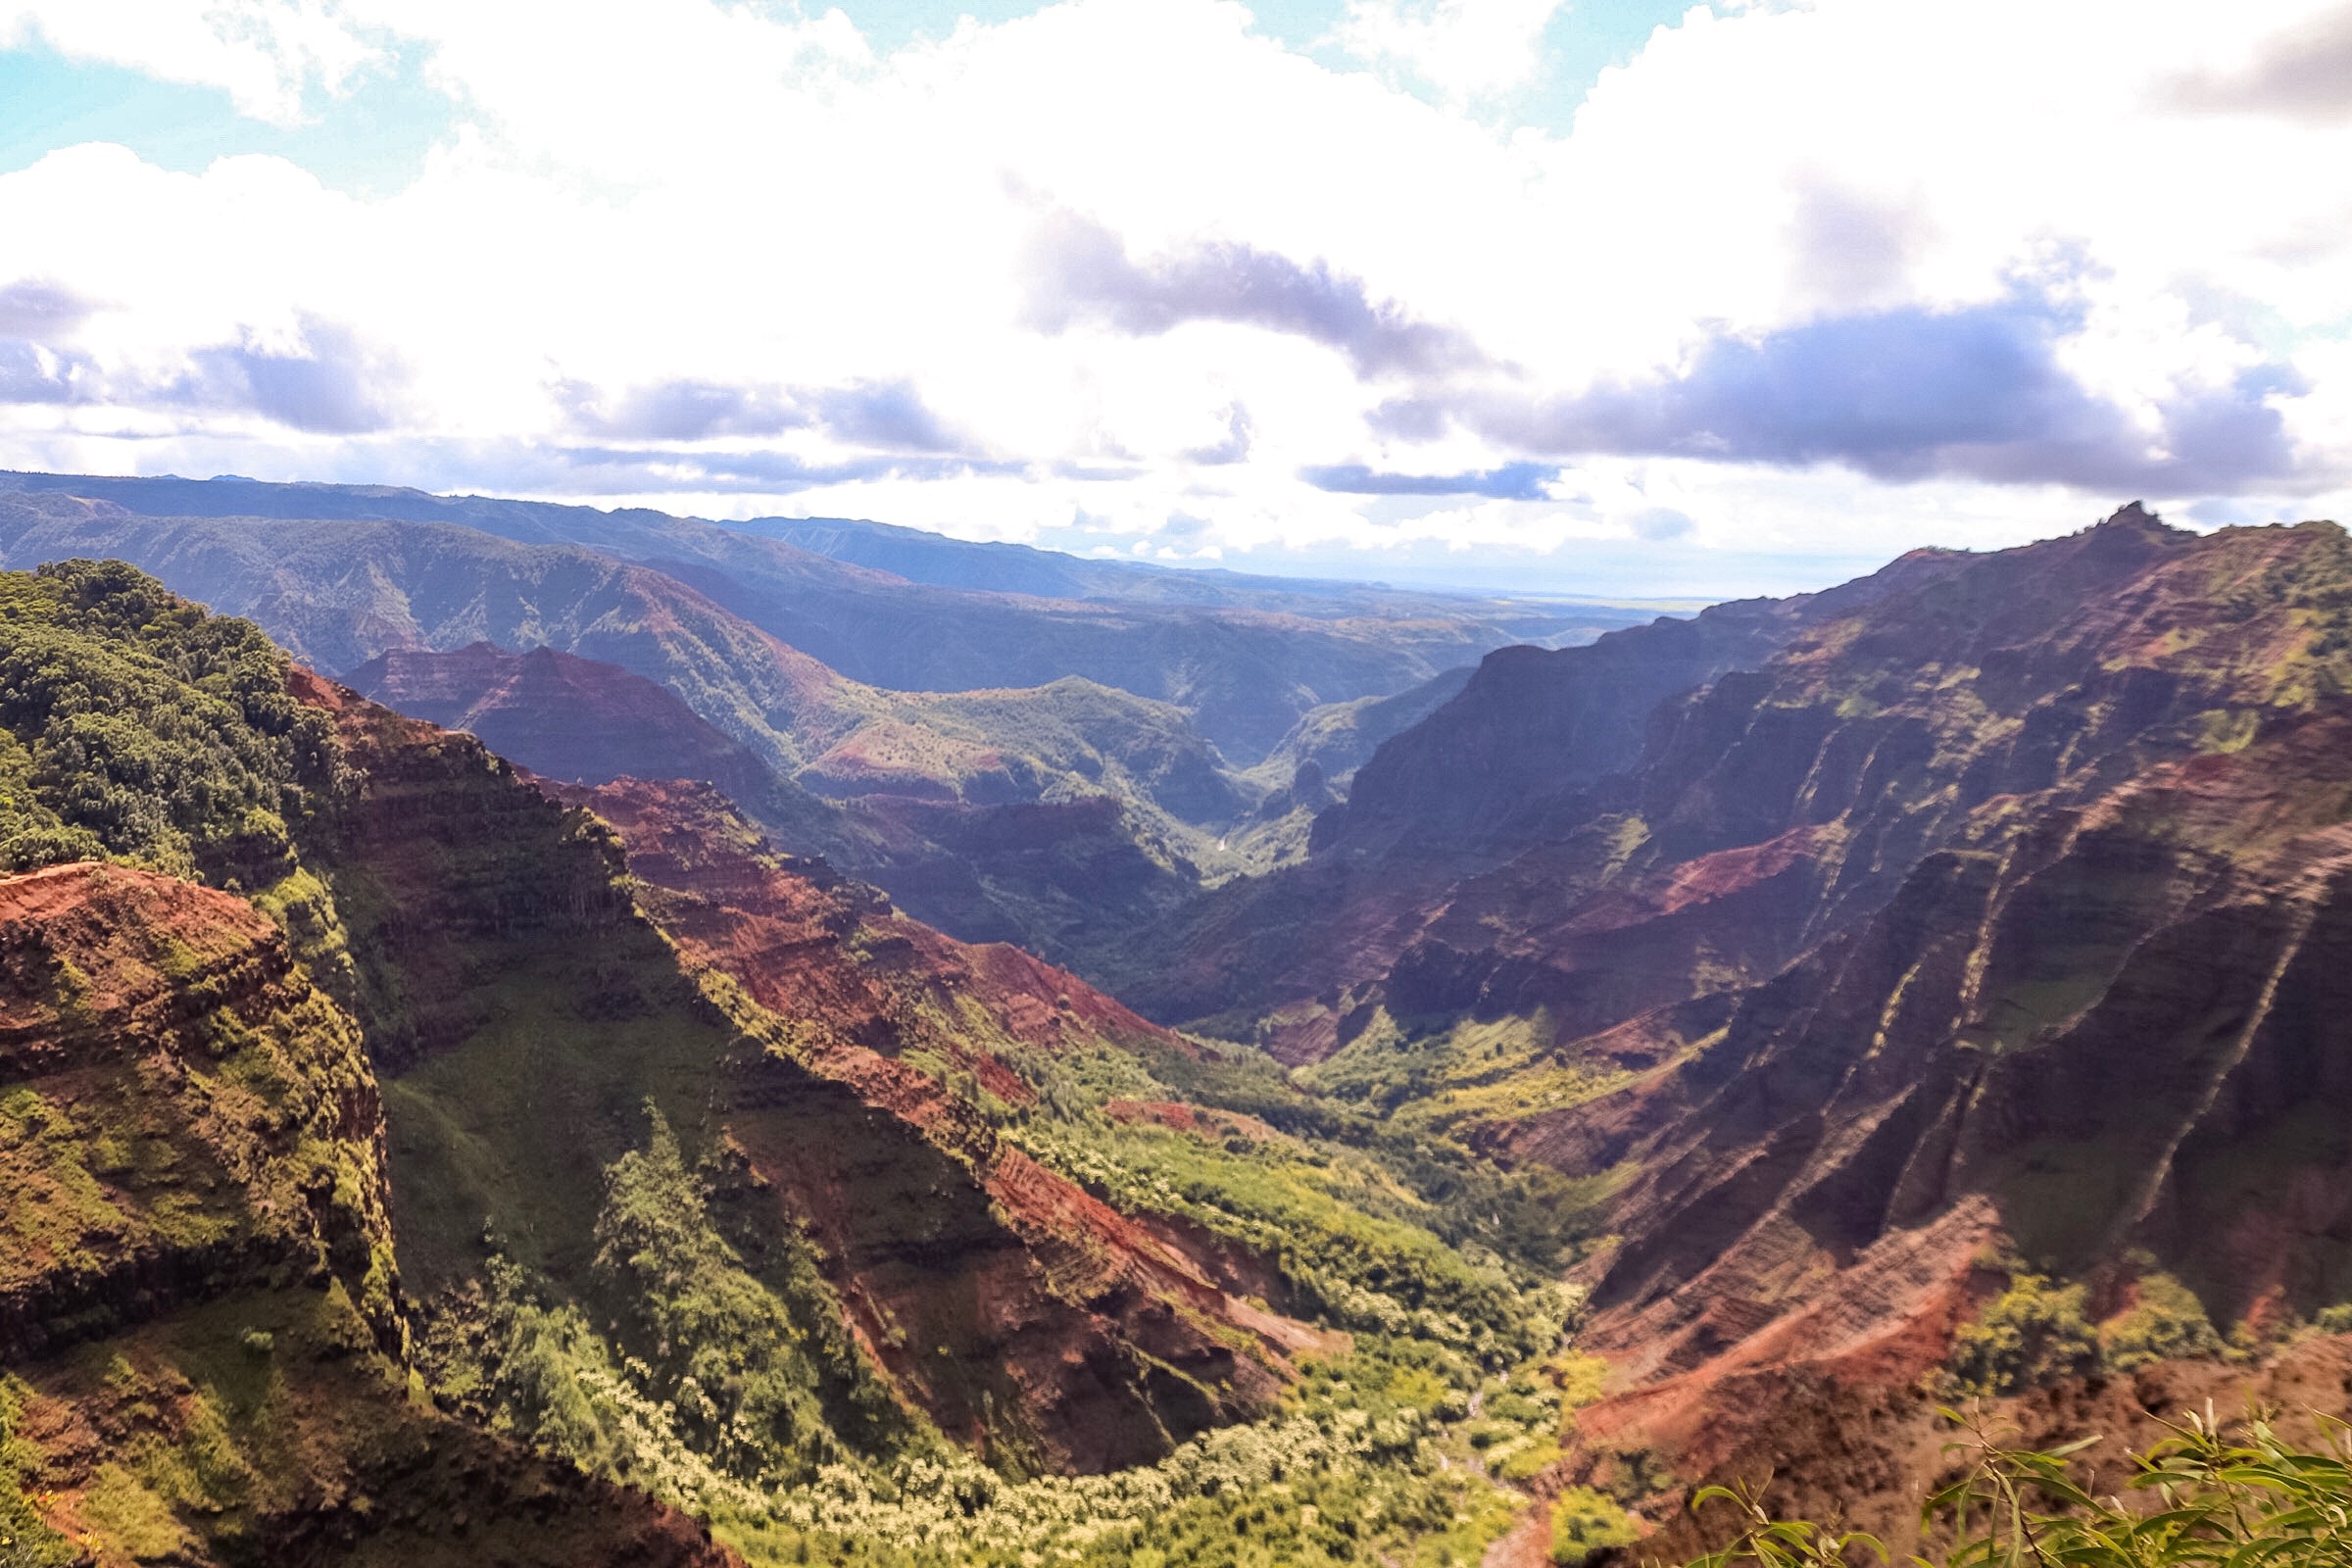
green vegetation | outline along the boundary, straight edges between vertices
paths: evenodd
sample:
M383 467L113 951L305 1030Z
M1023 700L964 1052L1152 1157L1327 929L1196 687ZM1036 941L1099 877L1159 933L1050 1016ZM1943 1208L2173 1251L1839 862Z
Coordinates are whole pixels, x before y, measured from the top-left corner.
M1560 1393L1532 1363L1554 1349L1576 1303L1550 1283L1581 1223L1535 1179L1510 1176L1437 1139L1406 1137L1300 1090L1262 1055L1149 1046L1037 1052L995 1034L982 1009L931 1007L947 1037L1008 1060L1036 1092L1035 1104L1011 1108L947 1056L907 1054L1013 1141L1128 1211L1195 1226L1267 1259L1279 1309L1353 1334L1317 1358L1270 1422L1200 1435L1152 1465L1083 1479L1026 1475L1017 1443L999 1443L1000 1467L981 1465L883 1395L840 1335L841 1311L806 1252L731 1223L740 1177L689 1085L734 1049L724 1031L669 1013L652 955L635 977L610 943L599 962L606 988L636 1000L608 1020L566 991L564 956L554 949L508 974L482 1031L388 1086L411 1280L481 1280L439 1298L426 1359L443 1396L593 1470L635 1482L696 1512L755 1563L1096 1563L1471 1562L1530 1502L1519 1487L1558 1455ZM576 1212L580 1162L631 1084L656 1092L654 1132L638 1108L632 1149L603 1154L605 1203L589 1236ZM708 1002L789 1055L791 1031L713 979ZM487 1217L512 1260L481 1269L467 1258ZM1124 1108L1158 1102L1200 1118L1194 1131L1156 1124ZM571 1149L534 1144L536 1127L589 1130ZM942 1198L908 1191L908 1213L939 1214ZM875 1173L864 1198L887 1211L894 1203ZM809 1121L795 1136L833 1136Z
M1283 1414L1265 1423L1205 1433L1155 1464L1101 1476L1007 1482L968 1460L909 1463L872 1487L837 1482L778 1501L769 1524L721 1529L756 1560L999 1568L1047 1560L1104 1568L1132 1563L1266 1567L1353 1563L1474 1564L1525 1501L1443 1461L1439 1423L1396 1389L1413 1385L1396 1362L1372 1351L1357 1356L1313 1368Z
M2278 615L2302 632L2300 646L2268 672L2272 705L2304 708L2319 700L2352 692L2352 538L2333 523L2308 522L2297 527L2305 546L2277 567L2215 587L2224 618L2242 623Z
M97 868L86 879L111 927L102 937L118 987L144 962L153 967L144 984L176 986L175 1006L109 1010L105 1028L68 1054L72 1068L0 1089L0 1286L39 1302L44 1277L116 1278L144 1258L210 1270L238 1251L293 1268L324 1269L341 1280L387 1338L398 1337L391 1245L370 1125L352 1113L373 1095L360 1034L349 1016L296 974L279 984L223 992L222 972L246 967L253 933L246 924L199 920L165 929L178 903L150 904L152 882ZM138 1305L100 1298L71 1330L93 1333ZM81 1017L83 982L65 980L47 1001L59 1021ZM152 1059L158 1068L107 1078L103 1069L116 1054ZM11 1004L19 1028L45 1022L21 991Z
M1449 1315L1382 1298L1399 1331L1359 1333L1350 1348L1307 1362L1282 1412L1266 1423L1204 1433L1156 1463L1099 1477L1008 1477L965 1455L888 1399L845 1343L838 1304L808 1267L796 1301L758 1279L711 1221L708 1173L688 1168L674 1133L656 1114L649 1143L609 1170L594 1289L572 1301L511 1262L495 1261L471 1306L441 1315L427 1354L444 1394L541 1447L693 1510L756 1563L835 1562L912 1568L1014 1568L1040 1560L1102 1565L1472 1564L1527 1503L1519 1493L1480 1477L1482 1468L1520 1482L1555 1454L1558 1392L1527 1370L1490 1376L1477 1353L1500 1354L1505 1312L1525 1313L1522 1343L1556 1342L1563 1308L1482 1280L1506 1294L1479 1333Z
M2132 1284L2132 1304L2107 1321L2094 1325L2087 1316L2088 1290L2081 1284L2064 1285L2013 1265L2009 1287L1974 1321L1956 1331L1942 1385L1952 1397L1980 1397L2013 1394L2093 1372L2126 1372L2161 1359L2223 1355L2229 1351L2197 1297L2177 1279L2154 1268L2154 1259L2138 1252L2130 1260L2142 1271Z
M0 1563L10 1568L65 1568L83 1560L69 1541L44 1525L22 1487L32 1456L14 1432L29 1389L14 1376L0 1375Z
M470 1311L443 1321L433 1354L442 1388L537 1446L703 1513L755 1508L765 1492L812 1485L831 1469L860 1470L907 1452L938 1456L945 1444L881 1388L848 1337L841 1307L804 1245L760 1278L713 1224L703 1180L687 1166L668 1121L650 1105L651 1140L611 1166L595 1234L599 1244L590 1284L576 1300L504 1258L492 1258Z
M1008 1133L1033 1154L1127 1211L1174 1215L1239 1245L1273 1265L1291 1297L1288 1306L1346 1330L1406 1336L1445 1345L1491 1371L1550 1352L1567 1313L1550 1282L1586 1215L1554 1201L1567 1183L1546 1174L1506 1173L1436 1140L1405 1137L1320 1105L1281 1083L1280 1070L1263 1058L1172 1060L1107 1050L1059 1054L1005 1053L1038 1091L1037 1103L1012 1117ZM1232 1113L1188 1131L1104 1107L1180 1102Z
M292 834L344 781L327 718L286 694L287 659L251 622L209 615L122 563L72 561L0 576L0 868L16 871L74 859L116 858L176 875L257 888L292 869Z
M762 1056L792 1056L797 1025L683 973L667 941L634 918L610 834L585 814L551 811L468 741L334 740L327 719L286 697L286 660L245 623L209 617L126 567L79 563L0 580L0 859L13 867L104 857L248 892L339 1004L306 990L283 1017L227 1017L189 1084L250 1105L327 1110L362 1100L368 1055L380 1082L417 1361L436 1398L587 1471L634 1484L696 1512L756 1562L1214 1564L1469 1564L1531 1504L1526 1486L1558 1457L1563 1395L1546 1368L1579 1303L1553 1281L1589 1230L1591 1194L1544 1174L1509 1175L1436 1134L1300 1085L1259 1054L1110 1044L1048 1053L1001 1039L976 1011L931 1003L944 1040L1007 1060L1038 1097L1017 1108L987 1093L956 1051L909 1052L991 1129L1130 1213L1227 1244L1273 1308L1330 1331L1269 1419L1178 1441L1159 1462L1098 1477L1038 1476L1001 1367L973 1371L994 1468L936 1432L859 1348L817 1256L729 1141L763 1110L721 1126L712 1085ZM403 1332L379 1184L319 1129L289 1120L298 1141L271 1211L328 1221L333 1313L368 1332L329 1348L286 1300L219 1302L173 1374L132 1357L103 1396L153 1408L152 1430L91 1474L82 1513L122 1548L161 1556L225 1542L305 1474L292 1409L337 1366L375 1393ZM119 1222L124 1193L157 1195L137 1223L192 1245L230 1232L238 1216L187 1190L199 1152L154 1130L143 1100L58 1105L15 1087L0 1098L0 1138L47 1196L0 1223L95 1233ZM925 1226L956 1223L953 1150L925 1149L920 1170L863 1172L852 1200ZM1128 789L1208 789L1213 766L1156 728L1102 766ZM39 1542L12 1441L0 1433L0 1532ZM815 1107L821 1082L780 1111L792 1133L836 1139L869 1123ZM194 993L220 956L168 932L152 962ZM971 697L971 721L1011 722L1001 701ZM1166 1103L1190 1120L1166 1126L1131 1106ZM83 981L60 969L57 1005L72 1006Z
M1978 1321L1959 1327L1946 1367L1946 1392L1953 1397L2005 1395L2090 1372L2099 1365L2100 1349L2095 1330L2086 1316L2087 1291L2081 1285L2057 1285L2043 1275L2015 1273L2007 1290L1988 1305Z
M2107 1370L2123 1372L2163 1359L2223 1355L2227 1348L2197 1297L2170 1274L2149 1272L2136 1281L2136 1302L2124 1313L2100 1328L2100 1359Z
M1404 1125L1446 1133L1487 1117L1528 1114L1570 1107L1621 1087L1633 1077L1628 1071L1568 1060L1552 1047L1553 1021L1546 1009L1489 1021L1460 1019L1442 1029L1410 1029L1382 1008L1352 1041L1327 1060L1302 1070L1299 1081L1313 1089Z
M1580 1568L1597 1553L1633 1545L1641 1537L1623 1508L1606 1495L1588 1487L1575 1487L1564 1490L1554 1502L1551 1517L1550 1559L1559 1568Z
M2290 1445L2266 1420L2254 1419L2241 1434L2228 1435L2213 1419L2194 1417L2134 1461L2128 1495L2094 1492L2075 1475L2072 1458L2098 1442L2094 1437L2047 1452L2002 1448L1976 1432L1973 1461L1959 1478L1928 1498L1921 1519L1933 1549L1911 1560L1922 1568L1986 1568L2027 1563L2074 1568L2250 1568L2254 1565L2341 1565L2352 1561L2352 1428L2326 1419L2319 1447ZM1834 1568L1889 1555L1874 1537L1775 1517L1754 1487L1703 1489L1693 1506L1721 1501L1738 1512L1740 1532L1727 1547L1697 1560L1691 1568Z

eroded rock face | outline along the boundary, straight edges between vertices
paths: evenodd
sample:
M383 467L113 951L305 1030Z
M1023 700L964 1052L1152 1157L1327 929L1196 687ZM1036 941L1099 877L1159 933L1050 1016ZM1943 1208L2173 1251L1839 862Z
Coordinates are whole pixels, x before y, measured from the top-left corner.
M1153 1457L1190 1433L1265 1409L1283 1383L1298 1331L1226 1297L1203 1264L1029 1160L938 1075L958 1072L1008 1104L1032 1094L990 1047L1181 1045L1091 988L1011 949L964 946L892 912L881 896L812 860L777 857L710 786L623 782L595 790L536 783L455 736L313 681L305 696L334 712L364 788L338 814L330 874L349 921L356 1004L380 1065L393 1076L393 1203L407 1272L427 1297L480 1277L497 1246L485 1228L527 1237L530 1265L589 1296L606 1170L641 1144L649 1102L766 1199L732 1206L754 1250L814 1246L848 1327L894 1393L957 1438L1016 1464L1096 1471Z
M0 1256L0 1360L40 1353L284 1273L343 1283L388 1348L400 1344L380 1152L380 1110L356 1025L298 971L276 927L242 899L124 867L80 862L0 880L0 1184L8 1194Z
M1918 551L1874 575L1821 594L1718 605L1694 616L1610 632L1589 646L1553 651L1519 646L1489 655L1461 691L1419 722L1387 740L1354 775L1348 800L1316 818L1308 862L1212 891L1173 913L1149 964L1119 964L1114 955L1091 965L1156 1018L1216 1021L1229 1029L1279 1015L1291 1023L1266 1041L1291 1061L1313 1060L1338 1047L1338 1014L1403 964L1407 980L1441 978L1441 995L1412 997L1447 1008L1496 988L1495 1011L1529 989L1523 963L1490 987L1479 947L1450 953L1443 935L1417 955L1430 923L1467 888L1469 900L1559 906L1623 862L1622 824L1635 813L1627 780L1657 750L1660 706L1735 672L1761 666L1813 628L1935 582L1968 559L1951 552ZM1515 929L1484 908L1469 917L1487 931ZM1530 930L1531 945L1556 948Z
M2273 1321L2352 1297L2352 1105L2343 985L2352 826L2352 547L2331 524L2187 535L2132 507L2085 533L1993 556L1900 563L1870 591L1820 612L1742 610L1755 640L1678 693L1650 693L1636 742L1598 672L1642 648L1632 633L1572 654L1496 656L1456 701L1382 750L1303 868L1232 893L1192 926L1154 1009L1226 1007L1290 1059L1315 1060L1369 1039L1421 1049L1474 1023L1511 1022L1550 1048L1537 1068L1593 1085L1569 1105L1517 1111L1497 1079L1460 1131L1480 1148L1612 1183L1611 1249L1585 1266L1597 1310L1585 1341L1613 1358L1618 1392L1580 1419L1589 1438L1687 1449L1689 1478L1759 1448L1773 1402L1821 1387L1909 1389L1943 1363L1954 1329L2003 1287L2003 1253L2087 1281L2103 1314L2151 1267L2187 1281L2219 1324ZM1662 637L1640 678L1664 680L1676 657Z
M1048 1051L1088 1044L1192 1049L1081 982L1006 946L967 947L893 912L877 894L813 862L774 857L717 795L689 785L625 782L566 795L619 828L650 917L676 942L688 965L723 974L783 1026L768 1050L739 1076L728 1130L785 1212L809 1226L865 1348L946 1429L983 1445L1004 1439L986 1412L1007 1406L1054 1465L1091 1472L1157 1456L1171 1439L1267 1408L1287 1374L1286 1355L1310 1336L1229 1296L1215 1283L1215 1265L1121 1214L1029 1158L913 1056L945 1061L1001 1101L1022 1104L1034 1092L987 1048L991 1041Z
M1687 1474L1713 1475L1767 1452L1775 1408L1790 1419L1917 1388L1942 1364L1953 1332L2005 1285L2005 1254L2091 1283L2094 1313L2120 1309L2140 1273L2158 1267L2188 1283L2220 1325L2304 1316L2352 1293L2352 1048L2344 966L2352 934L2352 714L2339 708L2289 720L2241 752L2162 764L2083 805L2049 806L1968 849L1922 859L1886 909L1740 997L1719 1036L1616 1093L1550 1118L1527 1147L1574 1172L1620 1160L1630 1176L1613 1208L1624 1242L1591 1270L1598 1310L1586 1342L1617 1361L1623 1392L1586 1415L1595 1444L1636 1439L1684 1451ZM1908 1451L1872 1485L1893 1493L1931 1472ZM1907 1395L1901 1422L1924 1422L1921 1396ZM2340 1409L2352 1391L2335 1386L2316 1408Z
M1788 1281L1766 1295L1777 1309L1796 1301L1798 1276L1831 1274L1893 1237L1979 1201L2029 1256L2076 1273L2146 1245L2233 1321L2275 1294L2306 1311L2344 1289L2344 1209L2312 1197L2352 1170L2346 1141L2293 1137L2293 1119L2352 1116L2352 1040L2338 1024L2352 827L2339 819L2352 772L2352 715L2331 711L2287 724L2269 742L2158 767L2084 806L2050 807L1974 850L1938 852L1918 863L1887 909L1742 996L1721 1035L1635 1085L1553 1119L1545 1147L1571 1170L1615 1155L1637 1172L1617 1202L1626 1238L1596 1281L1620 1341L1662 1362L1678 1357L1671 1341L1764 1258ZM2298 1228L2307 1240L2294 1249L2252 1238ZM1654 1130L1614 1143L1608 1133L1642 1123Z
M2342 534L2328 525L2189 536L2133 508L2083 534L1985 557L1918 555L1829 595L1744 606L1606 637L1586 649L1496 654L1459 697L1381 749L1304 865L1207 897L1172 932L1170 960L1127 993L1156 1017L1305 1018L1399 993L1392 1012L1496 1015L1553 1008L1565 1041L1693 993L1762 980L1817 942L1879 909L1924 855L1962 842L1979 810L2005 798L2092 797L2154 763L2194 754L2225 726L2311 699L2313 671L2339 656L2315 648L2309 607L2341 569Z
M245 899L118 865L74 863L0 880L0 1421L11 1449L0 1487L25 1501L8 1547L26 1561L155 1558L205 1566L232 1562L633 1564L715 1568L734 1560L686 1518L414 1403L393 1256L378 1089L355 1020L311 982L276 926Z

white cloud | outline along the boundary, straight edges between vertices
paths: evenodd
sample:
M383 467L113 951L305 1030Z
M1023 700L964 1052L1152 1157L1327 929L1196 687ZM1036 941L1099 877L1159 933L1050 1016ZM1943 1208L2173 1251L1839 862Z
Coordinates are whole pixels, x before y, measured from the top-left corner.
M1532 84L1543 71L1543 34L1565 0L1349 0L1332 37L1339 45L1366 63L1396 68L1432 85L1453 101L1472 101Z
M162 79L222 89L243 114L281 123L302 118L306 90L314 83L331 92L344 86L358 70L380 57L379 50L339 8L325 0L217 0L200 5L183 0L0 0L0 47L20 47L36 38L67 56L125 67Z
M331 92L397 54L451 97L454 126L409 189L359 201L276 158L232 158L195 174L165 172L115 147L73 147L0 177L0 282L66 291L76 311L32 322L41 396L0 406L0 463L359 477L671 501L714 512L842 511L1004 538L1079 524L1160 550L1170 516L1200 519L1187 550L1469 548L1558 552L1581 540L1641 540L1664 561L1710 551L1884 551L1930 539L1984 543L2072 522L2122 495L1947 479L1906 486L1688 455L1520 450L1499 424L1382 419L1391 400L1556 399L1696 367L1735 343L1764 371L1804 363L1789 333L1872 313L1946 324L2018 305L2062 330L2052 373L2122 421L2154 465L2191 404L2276 430L2293 471L2253 468L2235 487L2327 503L2352 473L2352 122L2330 116L2198 111L2159 88L2322 24L2340 4L2257 0L2228 8L2128 0L1822 0L1804 9L1696 10L1600 81L1566 136L1494 130L1469 101L1519 82L1552 4L1357 0L1345 34L1383 69L1412 70L1456 103L1433 103L1283 49L1228 0L1080 0L878 57L842 17L702 1L244 0L233 6L0 0L0 34L222 89L266 119L333 112ZM1072 221L1107 233L1150 298L1039 319L1040 237ZM1576 470L1544 500L1333 494L1300 479L1303 468L1471 476L1534 459ZM727 395L805 412L868 398L866 416L644 422L634 438L612 410ZM960 443L951 462L879 438L918 412ZM1802 381L1750 393L1742 418L1804 409ZM398 383L338 399L342 370Z

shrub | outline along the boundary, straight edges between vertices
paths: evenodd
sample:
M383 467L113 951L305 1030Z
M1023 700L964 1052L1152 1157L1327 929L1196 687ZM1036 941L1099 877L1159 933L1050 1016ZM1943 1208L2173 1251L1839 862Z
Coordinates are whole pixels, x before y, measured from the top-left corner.
M1600 1552L1632 1545L1641 1536L1629 1515L1612 1499L1590 1488L1576 1487L1563 1490L1552 1506L1550 1559L1561 1568L1579 1568Z
M0 1563L12 1568L65 1568L88 1560L67 1539L48 1527L23 1490L24 1480L35 1457L30 1446L16 1437L13 1431L29 1389L14 1377L0 1374Z
M2101 1331L2101 1351L2107 1368L2121 1372L2163 1359L2221 1354L2226 1348L2197 1297L2171 1275L2158 1273L2143 1276L2137 1283L2138 1299L2134 1306Z
M2100 1349L2096 1335L2085 1314L2085 1290L2080 1285L2059 1287L2043 1276L2028 1273L2014 1276L2010 1288L1990 1304L1978 1322L1960 1327L1946 1365L1945 1386L1950 1396L1969 1397L2004 1395L2093 1371L2099 1365Z
M1514 1484L1526 1483L1560 1460L1563 1452L1557 1444L1545 1441L1521 1442L1495 1463L1494 1472L1499 1479Z

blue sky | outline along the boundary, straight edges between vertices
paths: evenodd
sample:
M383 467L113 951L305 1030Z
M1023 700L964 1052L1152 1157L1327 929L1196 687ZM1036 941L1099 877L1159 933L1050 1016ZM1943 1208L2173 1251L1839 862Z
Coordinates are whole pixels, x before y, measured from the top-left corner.
M382 481L744 514L850 514L1138 559L1580 592L1731 593L1827 582L1914 544L1995 545L2076 527L2133 498L2203 525L2341 513L2352 467L2352 4L1983 0L1265 0L859 3L835 11L735 0L0 0L0 466Z
M197 174L223 156L258 154L287 159L338 189L365 196L392 193L420 174L427 152L452 124L449 101L420 82L416 63L366 74L349 94L321 104L317 115L287 125L238 115L226 92L219 87L162 80L133 69L65 56L36 37L0 54L0 169L22 169L57 148L84 142L119 143L161 169Z
M63 54L33 31L0 54L0 168L21 168L57 147L78 141L119 142L161 168L195 172L223 155L265 154L288 158L337 189L363 195L384 194L416 177L430 148L452 128L450 102L421 79L424 51L410 47L356 76L348 92L314 101L311 114L295 124L274 124L241 116L220 87L162 80L141 71ZM1539 35L1543 72L1506 105L1512 121L1562 131L1603 69L1630 61L1658 26L1674 24L1690 8L1690 0L1592 0L1554 10ZM975 4L936 4L926 0L862 0L840 8L878 52L950 36L965 18L987 25L1029 16L1041 8L1028 0L982 0ZM1250 8L1255 29L1305 55L1346 63L1330 37L1345 12L1340 0L1263 0ZM1405 89L1428 97L1428 85L1407 79Z

